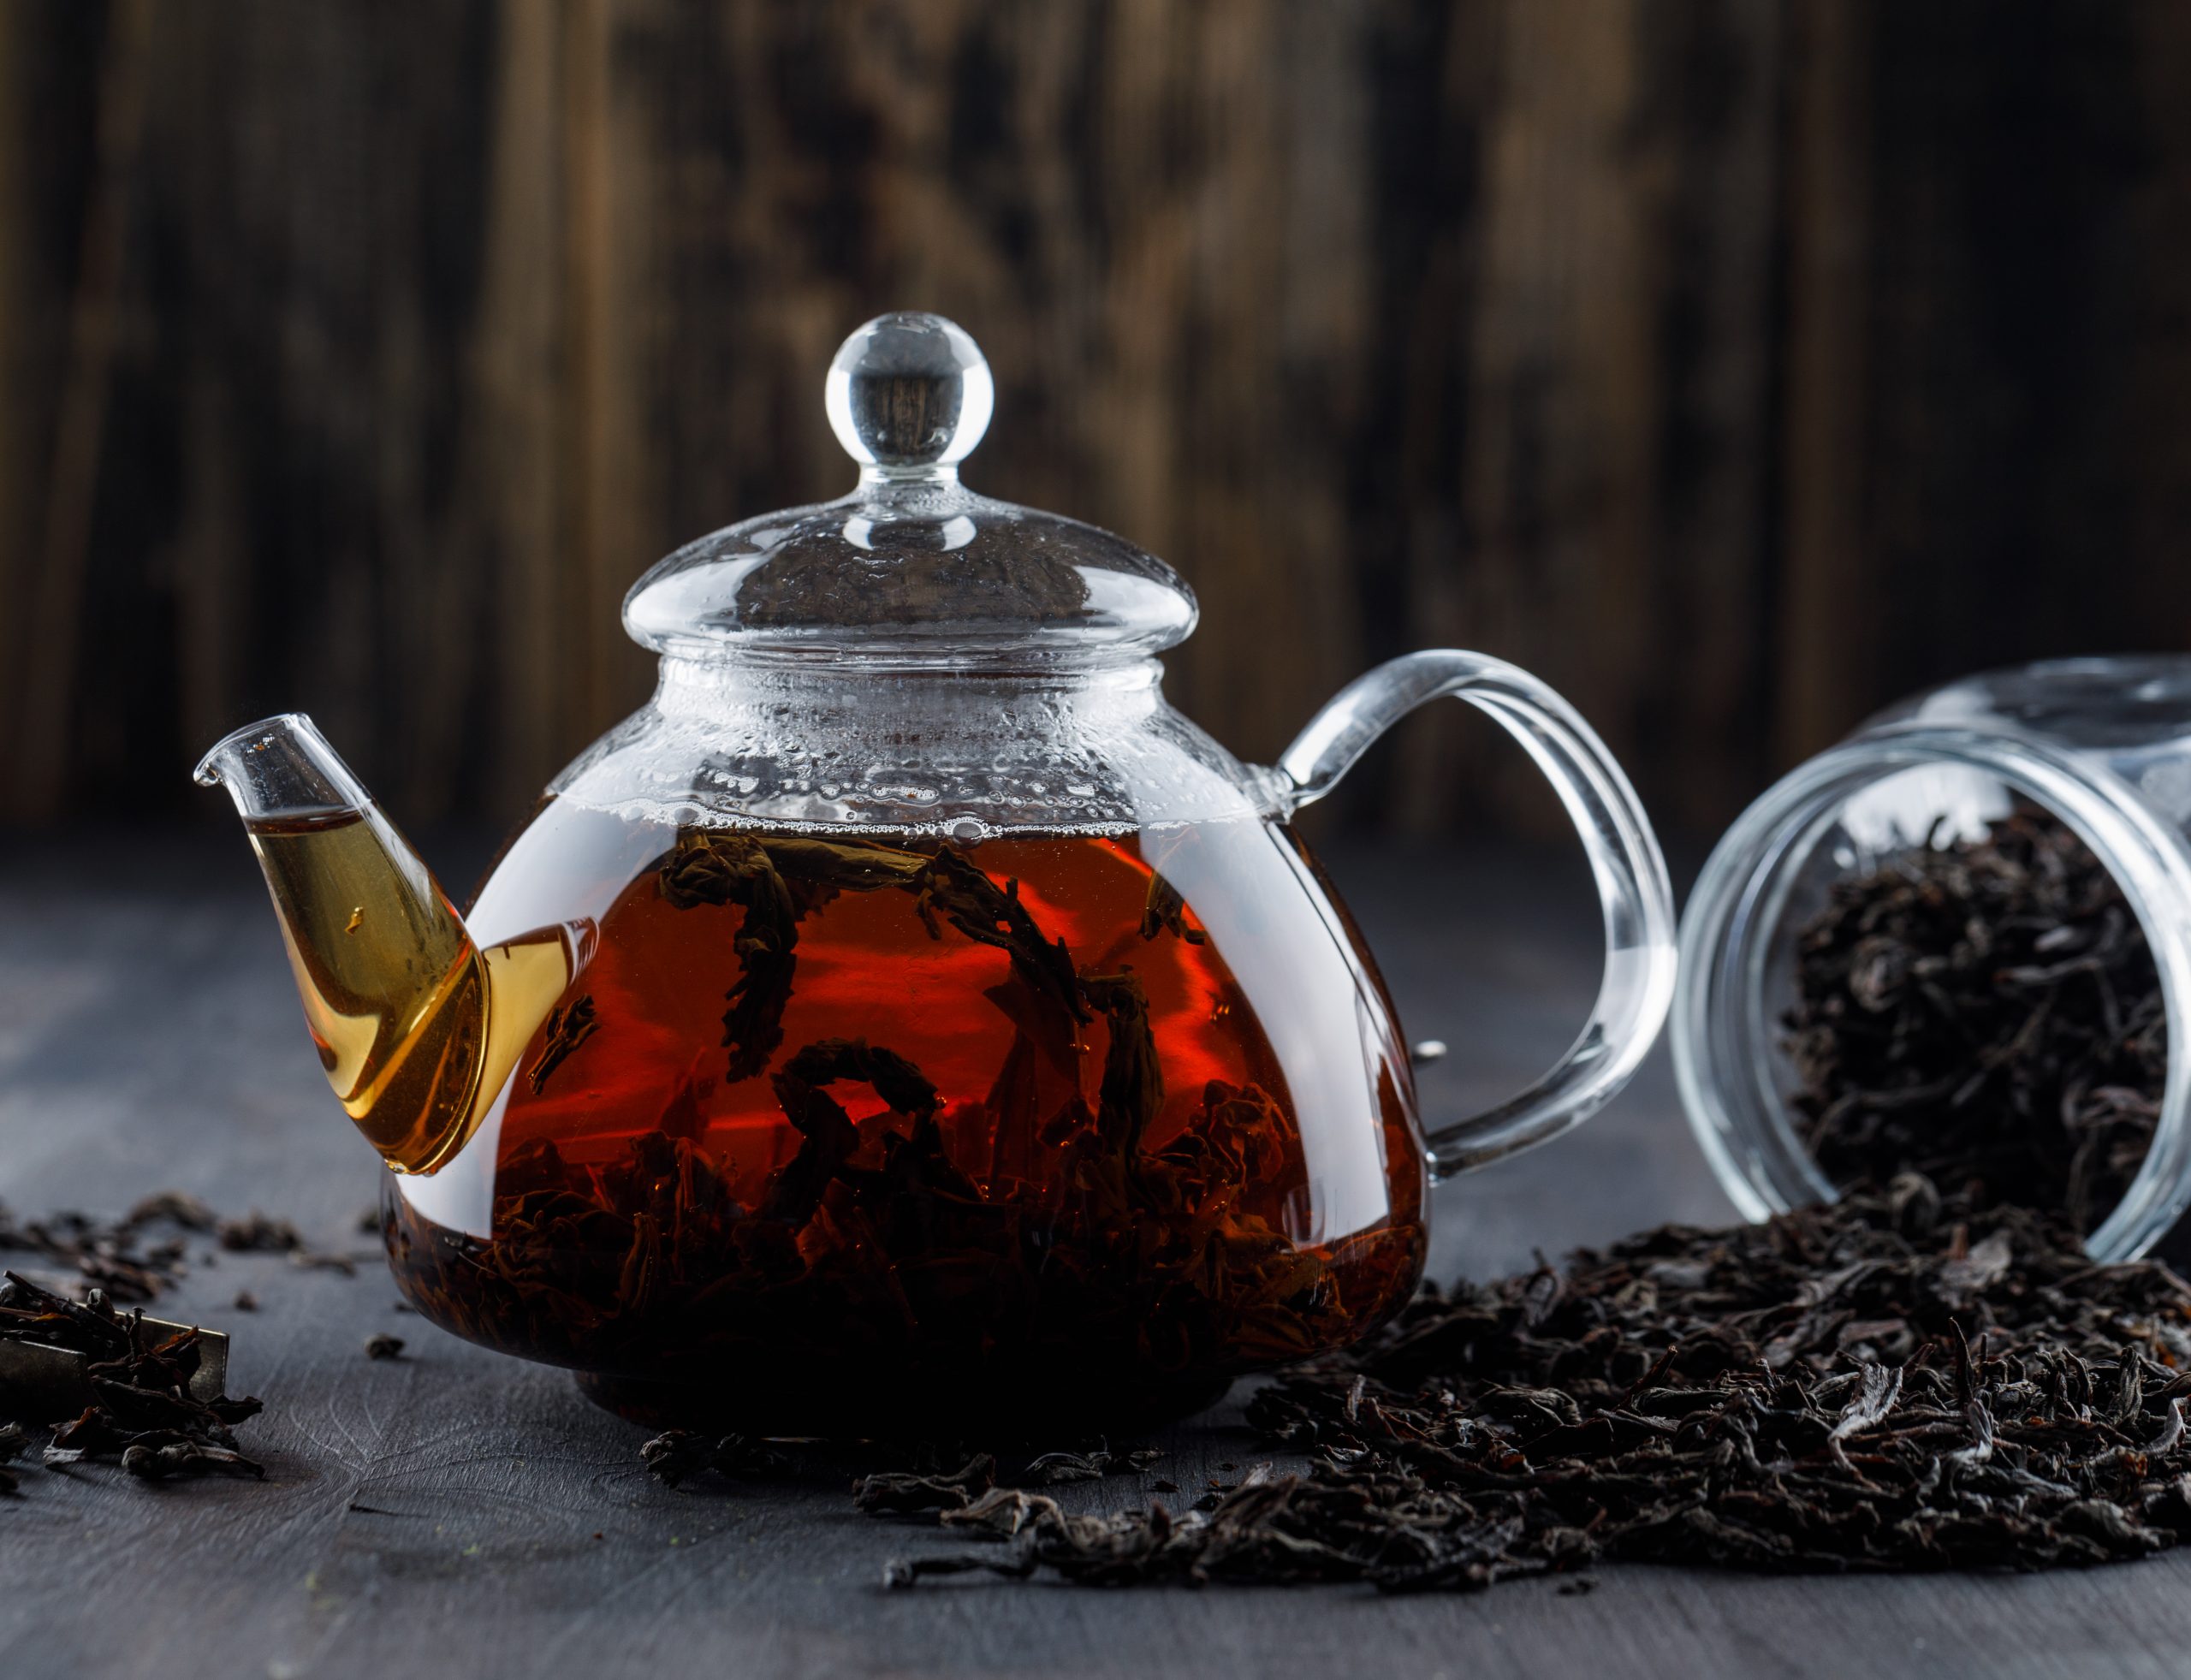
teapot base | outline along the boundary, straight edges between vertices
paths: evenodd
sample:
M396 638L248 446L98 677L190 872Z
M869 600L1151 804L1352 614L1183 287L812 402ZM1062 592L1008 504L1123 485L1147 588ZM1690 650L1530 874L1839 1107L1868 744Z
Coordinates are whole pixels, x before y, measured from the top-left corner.
M1025 1444L1054 1451L1064 1439L1084 1434L1119 1434L1175 1421L1202 1412L1222 1400L1233 1385L1232 1376L1205 1374L1138 1383L1131 1392L1107 1391L1091 1407L1087 1396L939 1396L932 1405L906 1404L900 1398L881 1415L870 1405L837 1408L812 1396L741 1394L720 1385L709 1386L591 1372L574 1373L576 1386L589 1401L632 1422L656 1429L680 1428L769 1437L894 1438L929 1436L1003 1446Z

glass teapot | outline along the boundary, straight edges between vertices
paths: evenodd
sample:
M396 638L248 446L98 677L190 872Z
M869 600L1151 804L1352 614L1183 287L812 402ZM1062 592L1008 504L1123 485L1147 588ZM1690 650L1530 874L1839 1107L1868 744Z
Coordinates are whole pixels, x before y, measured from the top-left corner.
M1661 1026L1673 982L1670 889L1657 843L1622 772L1571 707L1519 669L1458 650L1417 653L1374 670L1331 701L1272 769L1244 766L1164 702L1156 657L1193 629L1194 597L1163 562L1099 529L970 492L957 472L990 420L994 385L973 341L940 317L900 313L861 327L828 371L826 409L861 478L845 499L745 520L671 554L629 591L625 626L662 658L655 696L560 775L464 916L305 716L268 719L220 741L197 775L230 791L264 869L321 1061L350 1116L388 1163L383 1234L400 1288L430 1320L487 1346L573 1368L592 1397L631 1416L805 1434L1088 1419L1105 1427L1197 1408L1238 1374L1358 1338L1409 1298L1425 1261L1427 1182L1545 1139L1587 1117L1624 1084ZM1559 1065L1511 1102L1425 1137L1393 1006L1338 896L1288 823L1403 714L1447 694L1482 707L1517 738L1554 783L1583 838L1603 904L1608 959L1593 1017Z

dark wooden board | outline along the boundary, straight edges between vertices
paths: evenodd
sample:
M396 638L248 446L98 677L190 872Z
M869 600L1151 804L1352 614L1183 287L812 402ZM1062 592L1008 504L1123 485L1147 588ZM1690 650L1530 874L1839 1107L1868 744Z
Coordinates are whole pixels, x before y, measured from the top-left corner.
M727 521L850 487L818 401L822 367L846 331L884 308L942 309L976 334L998 373L997 419L968 482L1119 530L1174 563L1202 597L1208 621L1173 661L1175 695L1230 746L1268 757L1327 693L1377 656L1447 642L1517 660L1567 692L1618 751L1660 822L1708 833L1778 771L1900 692L1992 662L2191 638L2191 570L2179 562L2191 490L2191 9L2138 0L1231 0L1220 7L1065 0L11 0L0 34L0 820L62 821L161 762L145 804L185 809L180 771L221 731L277 709L308 709L411 821L508 811L644 694L652 668L617 626L621 593L662 553ZM1428 833L1483 820L1556 832L1559 811L1490 727L1446 708L1356 775L1341 800Z
M2189 1558L2055 1576L1779 1580L1634 1567L1604 1570L1587 1596L1527 1582L1480 1596L1386 1600L1357 1590L1095 1591L967 1582L888 1594L877 1584L887 1557L937 1544L924 1533L855 1516L840 1485L668 1491L639 1469L637 1430L584 1404L562 1374L487 1355L401 1314L375 1259L353 1279L296 1270L277 1256L226 1256L199 1267L170 1304L235 1333L235 1380L269 1402L248 1432L272 1472L267 1485L143 1486L108 1469L27 1474L21 1496L0 1501L0 1672L11 1680L70 1677L596 1677L612 1674L1646 1674L1679 1677L1924 1672L2034 1676L2182 1672ZM165 1185L294 1218L322 1245L353 1247L379 1171L330 1101L301 1032L273 923L242 845L195 839L0 852L0 1196L20 1210L122 1204ZM1591 988L1595 933L1580 862L1562 853L1464 861L1386 848L1334 858L1415 1033L1446 1037L1455 1054L1424 1081L1432 1120L1498 1095L1559 1052ZM1666 1218L1721 1219L1727 1212L1679 1118L1662 1054L1626 1097L1580 1134L1440 1190L1436 1269L1485 1273ZM1161 1436L1170 1458L1153 1470L1189 1486L1254 1449L1223 1410ZM361 1344L383 1329L409 1342L401 1361L368 1362ZM230 1308L243 1286L264 1303L255 1315Z

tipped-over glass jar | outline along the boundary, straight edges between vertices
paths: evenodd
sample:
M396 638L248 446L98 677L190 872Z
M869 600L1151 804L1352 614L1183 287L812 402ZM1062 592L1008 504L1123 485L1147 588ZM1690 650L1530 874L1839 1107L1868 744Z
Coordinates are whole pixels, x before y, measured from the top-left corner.
M1624 1083L1657 1033L1672 989L1670 894L1657 846L1622 774L1571 708L1523 672L1466 652L1422 652L1374 670L1327 705L1274 769L1244 767L1164 702L1156 657L1193 628L1193 597L1164 563L1101 530L971 493L957 473L991 416L990 372L966 334L934 316L891 315L854 333L828 373L826 407L861 477L844 500L751 519L672 554L629 592L625 625L662 658L655 697L560 775L463 917L305 718L270 719L222 741L199 774L231 789L265 869L329 1080L389 1164L383 1234L402 1291L430 1320L492 1348L574 1368L593 1396L630 1413L793 1434L1125 1422L1211 1399L1234 1375L1362 1336L1407 1300L1424 1263L1427 1181L1546 1138L1586 1117ZM1289 824L1395 719L1443 695L1484 708L1517 738L1555 784L1584 838L1602 901L1608 949L1601 993L1582 1036L1546 1078L1500 1108L1424 1137L1392 1006L1334 892Z
M2171 1230L2191 1202L2191 1084L2183 1063L2191 1033L2191 657L2137 656L2059 660L1970 677L1897 705L1783 779L1744 812L1713 852L1684 915L1671 1036L1677 1077L1691 1124L1730 1197L1752 1220L1834 1196L1836 1187L1806 1143L1790 1019L1807 926L1853 883L1924 849L1979 844L2032 808L2068 827L2111 876L2149 947L2165 1044L2165 1080L2154 1101L2150 1143L2116 1205L2087 1238L2090 1252L2105 1261L2140 1256ZM2004 977L2016 985L2045 983L2088 957L2057 944L2065 929L2034 929L2036 952L2067 959ZM1953 1099L1962 1100L2021 1052L2010 1042L1987 1056L1966 1054ZM1876 988L1924 984L1922 971L1871 976ZM1852 1005L1851 1015L1885 1006L1876 998Z

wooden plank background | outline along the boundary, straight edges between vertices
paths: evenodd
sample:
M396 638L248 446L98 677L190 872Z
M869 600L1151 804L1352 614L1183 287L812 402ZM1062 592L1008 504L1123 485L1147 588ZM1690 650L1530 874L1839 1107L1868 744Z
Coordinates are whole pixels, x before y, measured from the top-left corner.
M2057 652L2191 644L2191 13L2164 0L1286 0L691 3L685 0L13 0L0 8L0 816L27 822L193 809L183 771L220 730L274 709L308 708L406 821L515 814L551 770L645 692L650 666L616 624L623 589L660 552L731 518L841 490L850 473L820 413L820 370L846 330L884 307L940 308L977 334L999 374L998 420L970 479L1123 531L1174 561L1202 597L1206 627L1171 662L1175 699L1244 755L1269 757L1327 692L1375 657L1448 642L1517 658L1568 692L1616 745L1666 827L1708 834L1769 776L1898 692L1982 665ZM1416 722L1357 775L1353 813L1418 829L1559 820L1490 730L1458 715Z

